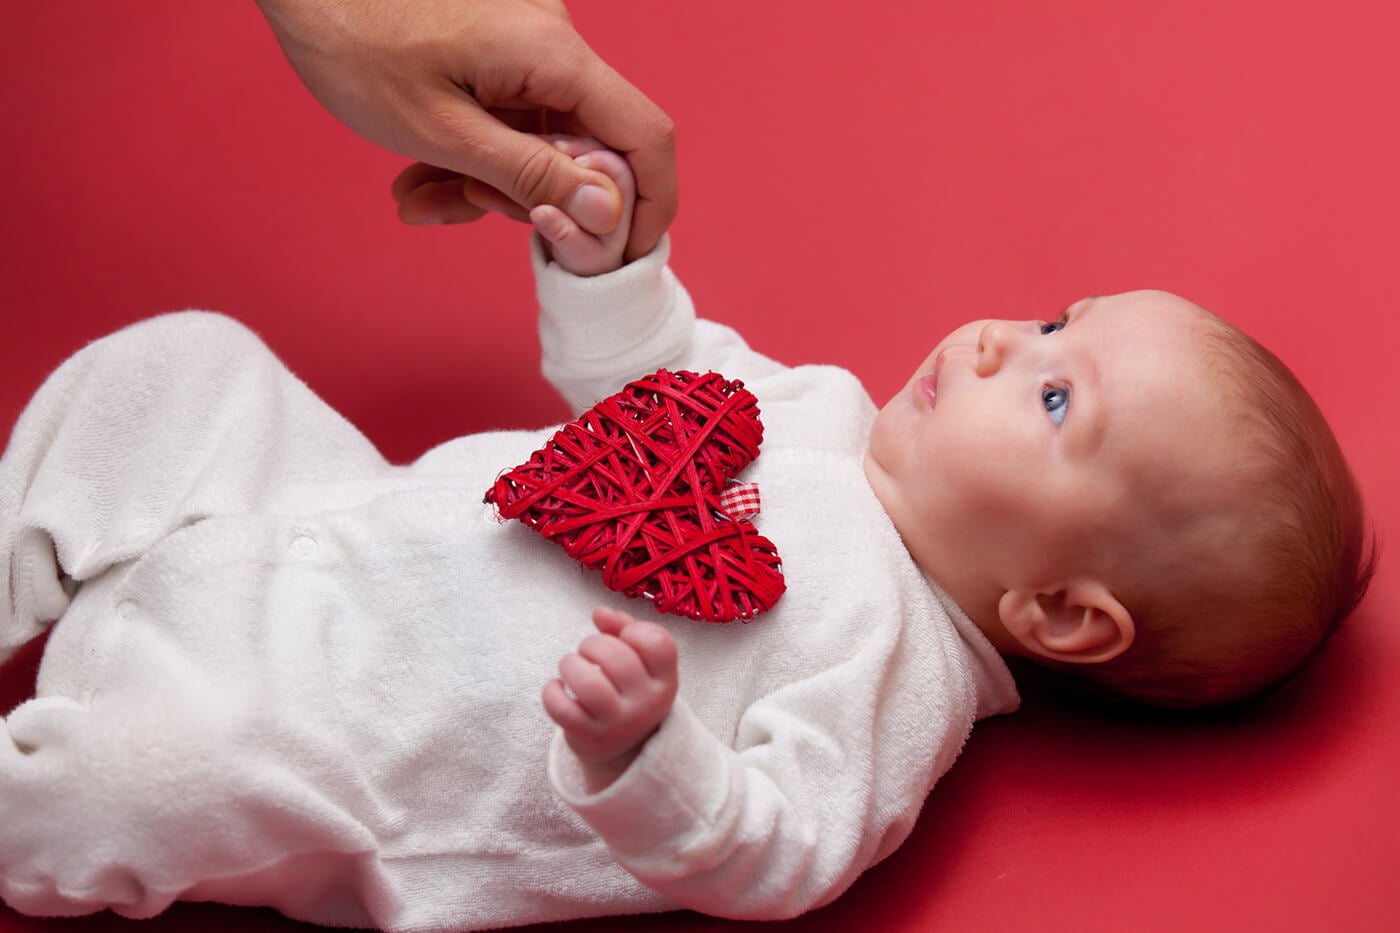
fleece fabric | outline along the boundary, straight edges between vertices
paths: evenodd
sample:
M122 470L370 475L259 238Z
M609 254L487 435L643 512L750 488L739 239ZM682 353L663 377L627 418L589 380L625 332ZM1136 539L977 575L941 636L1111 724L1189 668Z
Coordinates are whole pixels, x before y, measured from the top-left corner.
M696 319L689 297L668 269L665 243L649 257L603 277L576 279L535 253L544 372L578 409L661 366L715 371L743 381L758 397L766 430L760 458L740 476L763 491L759 530L779 546L788 590L774 609L749 624L712 625L659 615L614 593L524 526L501 522L481 498L499 472L525 460L550 431L497 432L461 437L397 467L296 379L250 330L219 315L191 311L145 321L84 348L50 377L21 417L0 466L0 658L51 626L35 697L9 713L0 726L0 896L27 914L72 915L109 908L131 917L153 916L178 899L266 905L307 921L399 931L463 930L683 906L728 917L784 918L828 902L905 839L930 788L952 763L977 718L1014 709L1018 696L1008 671L983 635L909 557L862 475L862 454L875 406L850 372L824 366L785 367L751 350L733 330ZM589 609L603 603L663 622L680 642L681 699L629 771L593 795L538 699L560 658L590 632Z

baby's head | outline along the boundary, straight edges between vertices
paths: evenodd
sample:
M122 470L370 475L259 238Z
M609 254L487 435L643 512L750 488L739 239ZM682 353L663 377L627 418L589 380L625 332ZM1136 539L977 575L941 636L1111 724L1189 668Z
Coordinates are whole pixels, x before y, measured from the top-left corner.
M1198 707L1247 699L1264 693L1304 665L1363 595L1372 565L1357 487L1321 413L1286 367L1250 338L1205 310L1165 292L1143 291L1080 300L1055 321L976 321L949 334L880 413L872 431L865 470L915 561L955 599L1004 654L1025 656L1118 696L1164 707Z

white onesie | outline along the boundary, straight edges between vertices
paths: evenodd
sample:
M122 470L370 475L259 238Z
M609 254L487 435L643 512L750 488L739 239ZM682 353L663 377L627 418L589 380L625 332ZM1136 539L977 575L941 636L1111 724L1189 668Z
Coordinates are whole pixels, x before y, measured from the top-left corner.
M712 625L664 615L608 591L556 547L481 502L497 473L524 461L551 431L483 433L447 442L408 466L390 466L355 429L290 374L249 330L221 316L189 312L143 322L83 349L51 377L20 418L0 468L0 659L53 623L33 698L0 724L0 895L20 912L155 914L177 899L267 905L309 922L400 930L461 930L684 906L727 917L786 918L830 901L905 839L932 784L954 761L975 719L1016 707L1012 677L985 637L913 562L865 481L861 461L875 406L850 372L823 366L784 367L750 350L733 330L696 319L689 298L667 267L665 242L652 255L605 276L578 280L535 254L545 374L579 410L660 365L738 377L758 398L766 431L759 458L740 477L762 489L758 529L779 547L788 589L775 608L749 624ZM679 641L681 699L630 769L600 794L585 793L576 761L541 708L540 689L591 628L588 610L600 603L663 622Z

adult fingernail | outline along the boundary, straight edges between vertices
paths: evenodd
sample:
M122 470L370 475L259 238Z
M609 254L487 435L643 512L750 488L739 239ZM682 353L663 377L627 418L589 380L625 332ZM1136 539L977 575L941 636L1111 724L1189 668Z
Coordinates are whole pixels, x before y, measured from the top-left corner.
M419 226L438 225L444 223L444 217L437 215L427 215L411 220L411 225Z
M590 233L599 234L608 232L616 226L618 205L612 193L601 186L590 184L581 187L573 194L565 206L565 210L574 221Z

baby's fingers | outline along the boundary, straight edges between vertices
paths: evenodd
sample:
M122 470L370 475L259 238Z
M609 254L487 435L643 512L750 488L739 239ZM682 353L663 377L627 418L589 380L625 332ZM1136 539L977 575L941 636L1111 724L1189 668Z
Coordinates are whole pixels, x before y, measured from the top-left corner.
M617 636L629 624L636 621L634 617L625 612L604 606L598 606L593 609L591 619L601 633Z
M580 742L588 743L596 740L599 734L607 727L582 704L571 687L567 686L563 677L557 677L547 682L542 692L542 699L547 715L569 735L571 743Z
M580 656L597 666L608 678L620 694L625 695L644 688L649 676L646 668L634 648L619 638L605 634L595 634L584 639L577 652Z
M575 276L592 276L614 271L620 264L620 256L617 251L602 240L585 231L565 212L551 205L540 205L530 210L529 219L535 229L548 243L552 257L557 264Z
M586 729L592 724L588 714L568 692L561 679L555 678L546 684L542 693L543 704L549 717L567 733L576 733Z
M577 654L570 654L561 659L558 670L563 684L589 717L600 722L609 721L618 715L621 703L619 691L607 674L595 664Z
M603 144L594 138L560 133L548 133L541 137L574 160L587 153L608 149Z
M618 637L633 650L652 679L668 683L674 688L677 679L678 659L678 649L673 636L662 626L649 622L633 622L624 628Z
M678 651L674 638L667 629L655 623L640 621L627 613L599 605L593 611L592 618L595 625L601 633L618 638L635 652L648 676L657 679L674 681L677 675Z
M583 186L562 209L548 204L538 206L530 211L529 218L542 238L548 243L550 256L560 266L574 275L589 276L613 271L621 266L630 229L631 212L636 199L636 184L625 158L603 147L594 140L553 136L547 137L555 147L574 158L577 166L606 175L615 186L622 210L621 217L609 232L595 235L587 231L602 229L606 221L615 215L618 205L612 193L597 185Z

